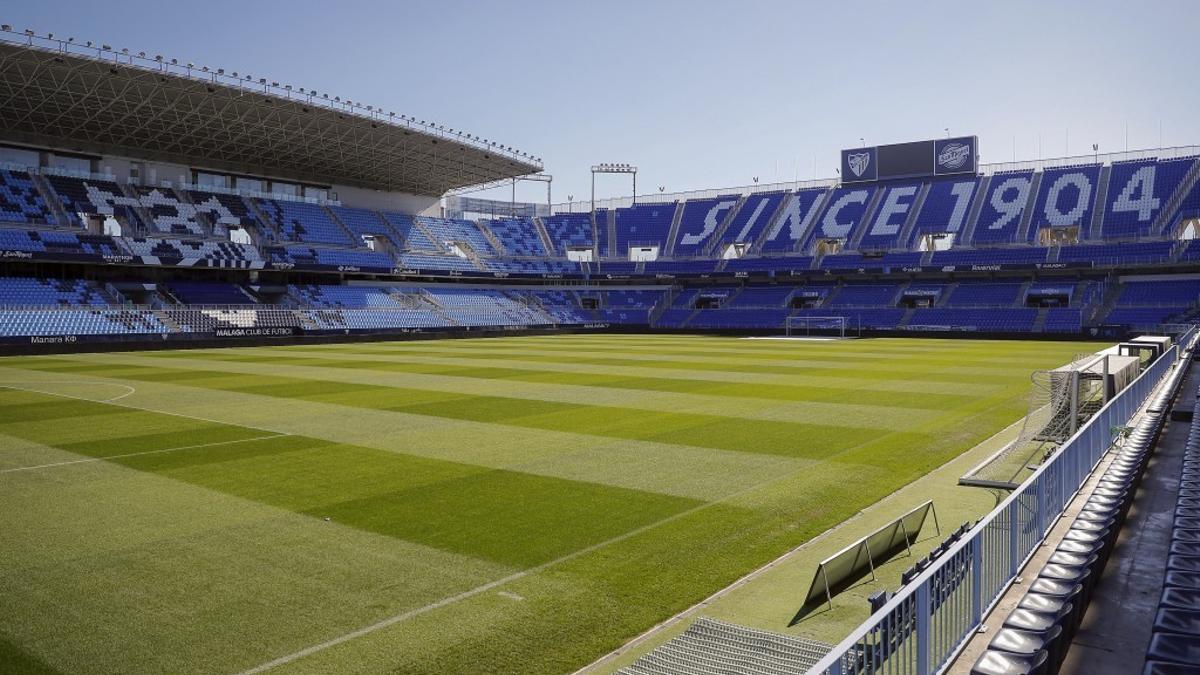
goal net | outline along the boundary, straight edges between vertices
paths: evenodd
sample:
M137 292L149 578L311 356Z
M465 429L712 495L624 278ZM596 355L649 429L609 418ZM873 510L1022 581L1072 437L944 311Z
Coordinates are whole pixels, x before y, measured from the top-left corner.
M842 316L793 316L787 318L785 322L785 335L789 337L818 336L830 336L840 338L846 338L846 319Z
M1017 438L968 472L959 480L960 484L1005 489L1014 489L1089 418L1102 407L1109 397L1126 384L1137 371L1136 365L1121 357L1099 358L1095 355L1088 355L1058 369L1037 371L1031 375L1031 389L1027 414Z

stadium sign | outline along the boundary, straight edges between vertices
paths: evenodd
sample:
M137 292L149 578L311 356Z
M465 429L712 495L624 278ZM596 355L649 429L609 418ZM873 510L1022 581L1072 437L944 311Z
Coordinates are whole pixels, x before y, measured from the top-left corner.
M841 179L843 183L858 183L885 180L921 178L948 175L976 173L978 165L978 141L976 136L961 137L921 141L841 150Z

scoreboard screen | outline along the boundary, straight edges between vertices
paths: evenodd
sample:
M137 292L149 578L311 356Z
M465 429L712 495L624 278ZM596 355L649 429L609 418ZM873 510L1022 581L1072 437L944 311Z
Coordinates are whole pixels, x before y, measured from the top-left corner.
M967 136L842 150L841 174L842 182L849 183L970 173L977 172L977 137Z

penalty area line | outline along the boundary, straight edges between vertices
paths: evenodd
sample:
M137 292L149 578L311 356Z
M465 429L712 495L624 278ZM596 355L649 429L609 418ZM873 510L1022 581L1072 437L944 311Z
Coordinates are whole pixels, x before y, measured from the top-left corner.
M171 452L236 444L241 443L287 437L292 434L280 433L241 439L167 448L108 456L65 461L32 466L16 467L0 470L1 474L31 471L80 464L108 461L118 459Z

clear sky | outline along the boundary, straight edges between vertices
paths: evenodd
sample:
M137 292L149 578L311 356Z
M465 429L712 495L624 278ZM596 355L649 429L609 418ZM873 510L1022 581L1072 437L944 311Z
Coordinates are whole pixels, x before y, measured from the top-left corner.
M639 165L639 191L677 191L749 184L755 175L765 182L833 176L839 148L931 138L946 134L979 135L983 163L1089 153L1094 142L1104 151L1166 146L1200 144L1200 99L1194 42L1200 31L1200 1L1003 2L909 0L905 2L629 2L616 0L539 2L229 0L171 3L23 0L0 7L0 22L158 54L336 94L480 135L541 157L554 180L555 201L587 198L591 163L626 162ZM598 184L598 196L626 195L629 184L613 177ZM544 187L529 185L518 197L544 199Z

